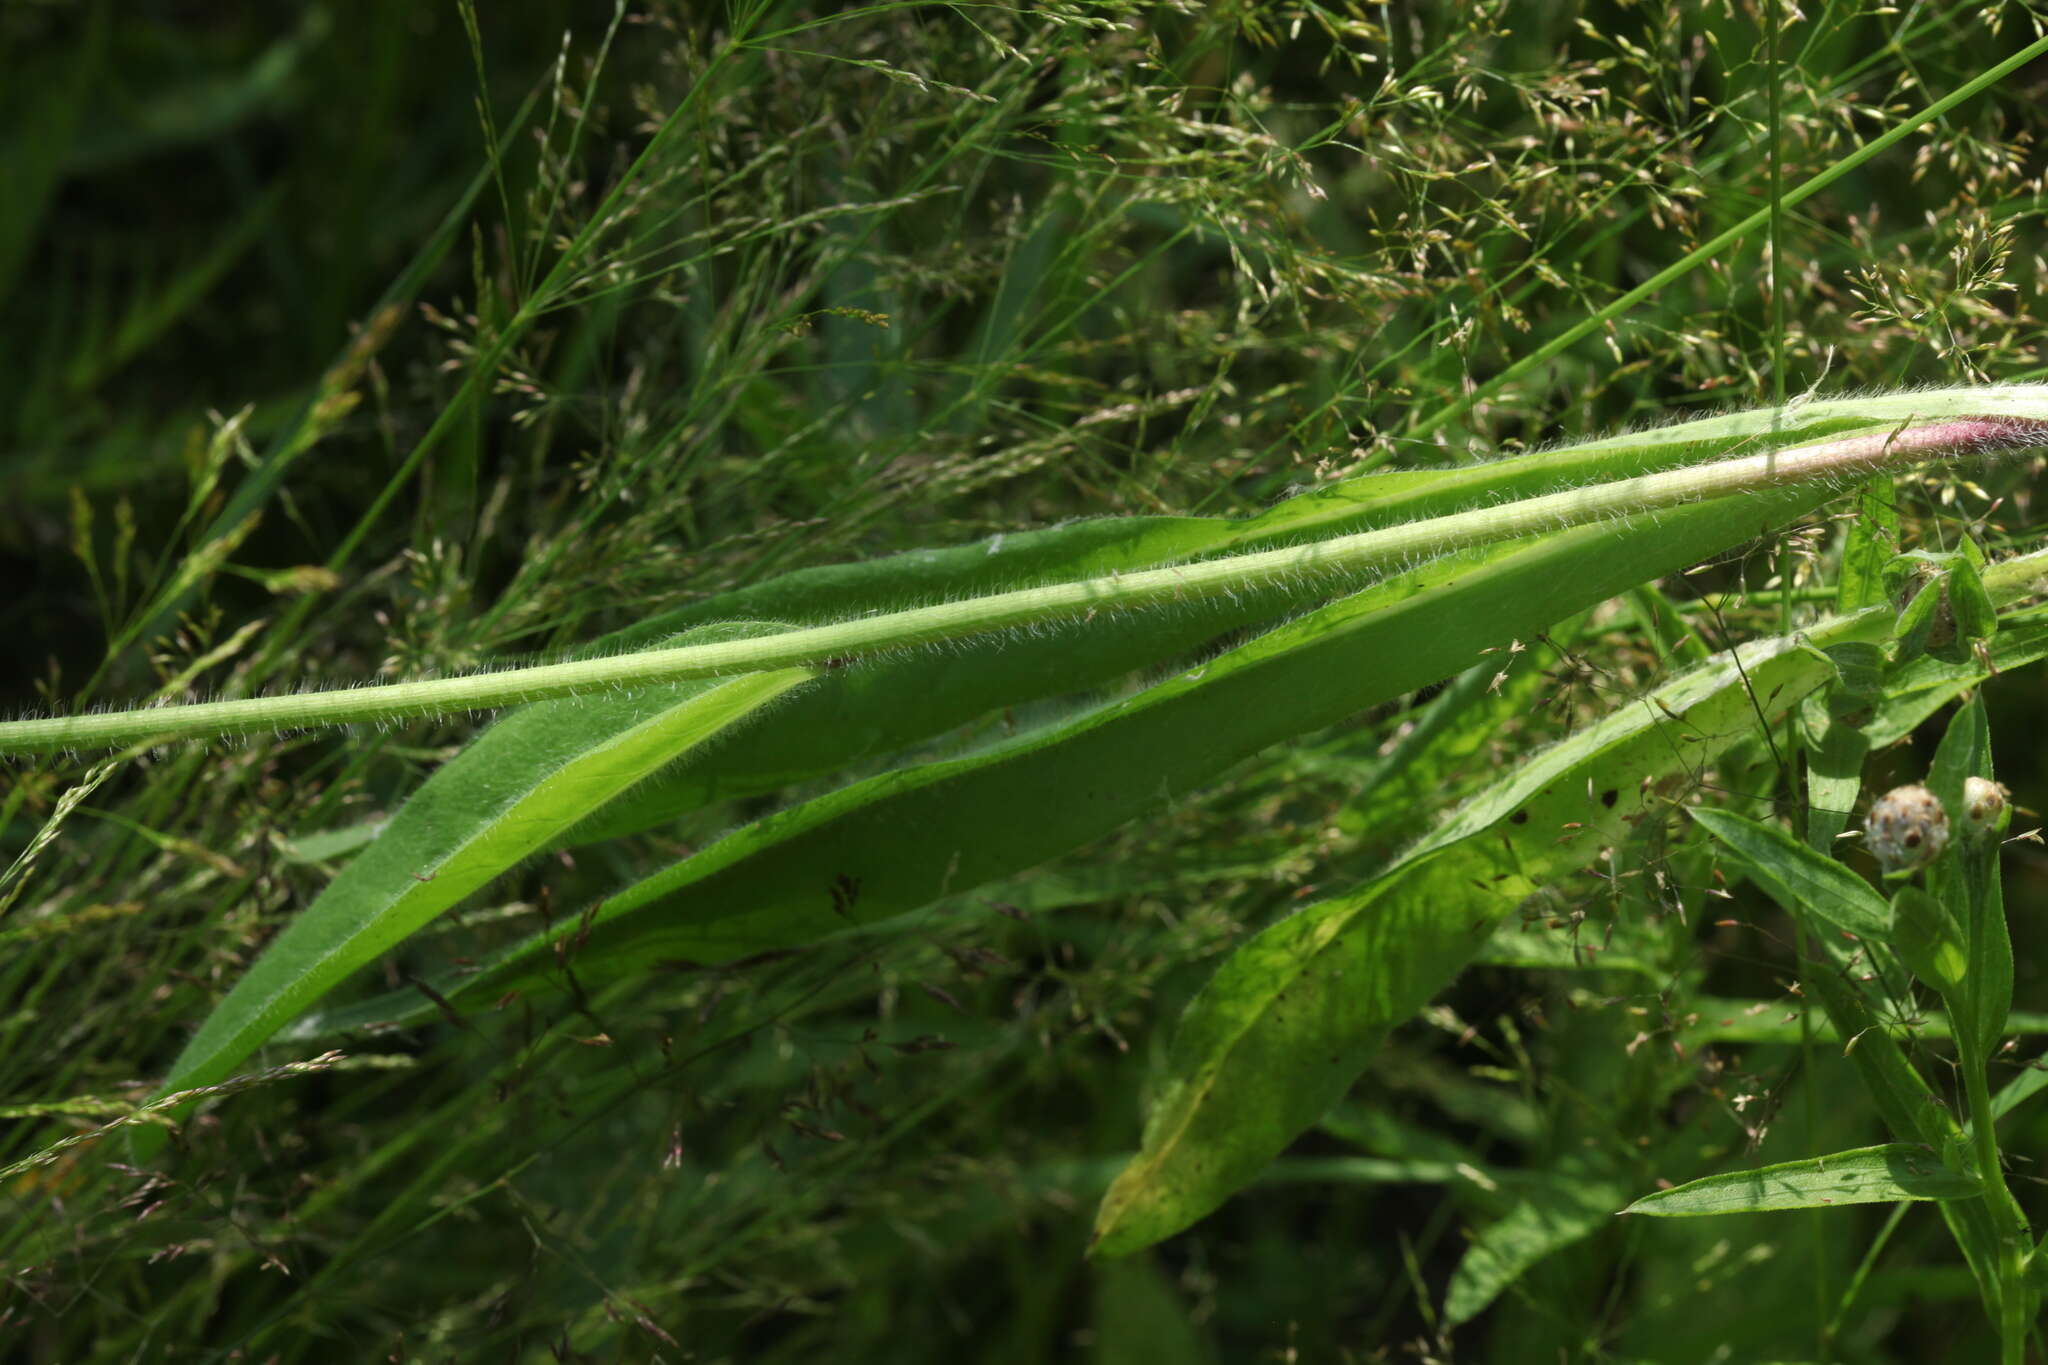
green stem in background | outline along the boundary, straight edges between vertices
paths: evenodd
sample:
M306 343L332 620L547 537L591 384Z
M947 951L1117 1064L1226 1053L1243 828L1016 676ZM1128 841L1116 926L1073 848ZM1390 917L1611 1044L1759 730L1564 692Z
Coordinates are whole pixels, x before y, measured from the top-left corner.
M467 420L532 327L551 311L563 308L578 286L580 273L588 270L596 243L623 221L622 207L642 188L668 148L688 132L697 107L716 89L715 76L743 41L752 15L738 20L730 43L720 48L573 236L563 244L544 278L524 295L508 320L481 347L454 399L444 406L325 562L328 571L339 573L432 452ZM284 660L285 641L298 638L297 628L314 609L316 598L306 594L290 605L244 681L256 683ZM495 143L487 172L496 180L502 168ZM534 101L531 95L516 117L523 123ZM120 645L131 644L138 632L132 628ZM248 733L248 728L217 733Z
M1782 83L1778 57L1783 21L1781 0L1770 0L1764 7L1765 88L1767 93L1768 232L1766 247L1767 314L1771 351L1772 411L1783 412L1787 391L1783 259L1784 196L1783 191ZM1808 1216L1814 1267L1815 1319L1822 1356L1827 1350L1828 1265L1826 1211L1816 1209ZM1796 561L1790 538L1780 532L1775 555L1779 585L1778 632L1789 635L1794 624L1794 585ZM1809 1150L1820 1151L1817 1087L1802 1086L1805 1131ZM1806 1076L1816 1075L1811 1012L1800 1012L1800 1064ZM1809 962L1805 920L1795 917L1795 963ZM1784 720L1786 754L1793 752L1794 718L1789 712ZM1787 770L1780 778L1788 791L1797 791L1797 774Z
M1884 1225L1870 1241L1835 1310L1821 1329L1821 1359L1828 1359L1833 1353L1833 1344L1890 1240L1906 1214L1913 1206L1912 1201L1901 1201L1894 1206Z
M1987 1057L1965 1030L1958 1030L1958 1053L1969 1109L1977 1172L1999 1243L1998 1274L2000 1283L1998 1327L2004 1365L2023 1365L2027 1332L2026 1235L2024 1217L2004 1177L1995 1128L1996 1117L1987 1083Z
M1280 591L1288 604L1308 601L1449 552L1699 502L1813 482L1843 482L1940 458L2048 444L2048 390L2014 388L1978 391L2006 413L1960 415L1598 484L1330 539L1151 570L1034 587L730 642L660 649L443 679L0 723L0 753L45 752L393 720L496 708L599 691L785 668L831 668L861 657L1055 622L1085 622L1100 614L1173 605L1247 592ZM1703 440L1727 419L1699 423ZM1936 410L1951 395L1923 395Z

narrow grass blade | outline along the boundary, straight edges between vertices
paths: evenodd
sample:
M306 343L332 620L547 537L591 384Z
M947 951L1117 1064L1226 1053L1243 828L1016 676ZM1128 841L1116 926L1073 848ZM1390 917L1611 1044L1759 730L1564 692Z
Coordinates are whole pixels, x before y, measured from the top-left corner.
M1978 1197L1983 1191L1975 1178L1946 1167L1929 1148L1915 1144L1885 1144L1703 1178L1638 1199L1621 1213L1676 1217L1821 1208L1839 1205L1910 1200L1954 1200Z
M492 180L487 168L474 175L444 214L432 236L397 275L368 314L369 324L343 348L324 380L306 398L300 410L281 431L259 464L240 480L188 553L187 562L204 560L203 547L228 541L259 515L298 457L313 447L323 433L335 396L354 384L364 366L463 233L475 201ZM177 611L195 586L192 577L175 573L110 644L106 655L111 661L138 640L147 640ZM505 129L507 139L520 132L535 105L535 96L530 94Z
M688 683L599 698L566 699L525 708L494 727L434 774L312 904L285 929L210 1015L173 1065L162 1092L211 1084L224 1077L266 1039L346 977L550 841L605 801L756 712L811 676L802 669L717 681ZM692 633L702 638L729 638L761 627L726 626Z

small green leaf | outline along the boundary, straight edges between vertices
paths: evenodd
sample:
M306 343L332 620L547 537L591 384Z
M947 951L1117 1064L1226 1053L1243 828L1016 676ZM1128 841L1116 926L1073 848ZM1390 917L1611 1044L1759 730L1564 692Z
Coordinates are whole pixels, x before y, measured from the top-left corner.
M1943 578L1937 574L1922 578L1910 599L1901 610L1893 627L1893 635L1896 642L1896 659L1904 662L1946 642L1940 629L1943 624L1942 608L1945 595Z
M1863 732L1837 709L1842 688L1837 684L1824 696L1809 696L1800 708L1801 730L1807 753L1807 844L1825 856L1834 846L1835 841L1846 829L1862 786L1862 772L1870 745Z
M1830 694L1830 707L1845 714L1863 710L1877 703L1883 696L1886 661L1880 647L1867 642L1847 642L1824 650L1839 672L1839 682Z
M2003 1117L2048 1086L2048 1070L2036 1065L2028 1065L2002 1087L1993 1098L1994 1117Z
M1887 941L1891 934L1891 909L1881 895L1848 868L1801 843L1778 827L1766 825L1723 810L1702 807L1691 812L1694 818L1743 865L1744 869L1786 912L1851 932L1860 938Z
M1850 522L1841 558L1836 609L1845 615L1886 600L1885 569L1898 548L1900 532L1894 479L1881 475L1868 481L1858 493L1856 515Z
M1975 565L1965 556L1958 559L1950 570L1947 581L1948 602L1958 636L1971 640L1989 639L1997 630L1997 613Z
M1916 886L1904 886L1893 896L1893 942L1901 960L1918 977L1941 992L1945 998L1952 997L1964 980L1968 966L1965 950L1955 922L1940 902Z
M1501 1292L1538 1261L1594 1233L1611 1221L1614 1206L1626 1194L1611 1180L1561 1174L1516 1190L1517 1202L1507 1214L1478 1233L1454 1272L1444 1301L1445 1325L1456 1326L1483 1312Z
M1929 768L1926 784L1940 800L1956 827L1960 830L1964 807L1963 789L1968 777L1975 776L1989 778L1993 776L1988 722L1981 700L1974 698L1956 711L1946 729Z
M1959 695L1983 684L1994 673L2010 672L2048 656L2048 621L2039 607L2025 613L2010 614L2002 620L1999 633L1986 643L1985 658L1978 658L1975 649L1955 662L1924 656L1893 668L1886 678L1883 699L1863 729L1874 750L1882 749L1906 737Z
M1946 1167L1929 1148L1918 1144L1886 1144L1703 1178L1646 1196L1620 1211L1625 1214L1677 1217L1820 1208L1838 1205L1909 1200L1957 1200L1979 1196L1981 1187L1975 1178Z

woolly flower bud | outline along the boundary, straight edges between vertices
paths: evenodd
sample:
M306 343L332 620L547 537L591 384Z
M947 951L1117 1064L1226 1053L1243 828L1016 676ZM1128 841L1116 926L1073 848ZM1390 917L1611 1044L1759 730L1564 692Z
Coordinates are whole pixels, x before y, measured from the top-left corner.
M1950 831L1948 817L1937 797L1922 785L1907 785L1892 789L1873 803L1866 831L1866 842L1886 874L1909 872L1936 859L1947 846Z
M2010 808L2008 791L2003 785L1984 778L1974 776L1966 779L1963 790L1964 812L1962 821L1966 837L1977 839L2002 833L2009 822Z

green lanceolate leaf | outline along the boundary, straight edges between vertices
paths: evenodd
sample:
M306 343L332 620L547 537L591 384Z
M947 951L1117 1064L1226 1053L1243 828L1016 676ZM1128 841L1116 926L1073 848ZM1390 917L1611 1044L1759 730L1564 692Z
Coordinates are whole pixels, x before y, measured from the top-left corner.
M1908 885L1896 892L1892 900L1894 945L1901 961L1919 978L1937 990L1953 1004L1967 974L1968 960L1961 934L1947 908L1921 888Z
M1775 641L1743 650L1741 669L1725 657L1687 674L1524 763L1460 810L1393 869L1346 897L1314 905L1264 931L1234 952L1190 1005L1175 1037L1166 1080L1148 1119L1140 1153L1119 1176L1098 1213L1094 1251L1122 1255L1178 1231L1215 1208L1316 1120L1355 1079L1386 1036L1452 979L1505 917L1623 839L1636 822L1664 815L1657 780L1691 771L1754 732L1756 705L1776 716L1831 678L1824 657L1796 643Z
M1282 545L1305 537L1349 534L1548 492L1571 484L1607 482L1744 452L1766 433L1748 414L1732 414L1464 468L1364 476L1317 489L1251 518L1146 517L1081 522L1052 529L999 535L969 546L907 552L865 562L807 568L678 609L597 642L592 655L635 648L687 626L719 619L829 620L934 601L952 601L1032 583L1123 572ZM637 832L715 801L758 794L896 751L996 710L1034 699L1095 688L1148 664L1173 658L1228 630L1280 615L1292 605L1284 592L1268 589L1123 619L1115 630L1064 630L903 659L885 659L830 675L789 703L778 726L753 728L707 762L663 774L570 833L566 842L587 843ZM1779 439L1811 440L1867 429L1876 416L1853 405L1828 403L1790 413Z
M1625 1214L1677 1217L1821 1208L1849 1204L1911 1200L1956 1200L1977 1197L1982 1189L1975 1178L1946 1167L1929 1148L1916 1144L1887 1144L1708 1177L1647 1196L1620 1211Z
M1747 873L1782 907L1819 931L1845 930L1859 938L1888 941L1891 931L1891 909L1883 897L1847 867L1801 843L1783 830L1720 809L1702 808L1692 812L1694 819L1740 862Z
M1269 593L1248 600L1222 599L1126 619L1114 630L1066 630L877 660L830 673L785 703L776 726L750 728L701 762L658 775L568 834L564 842L583 844L627 835L679 817L710 802L756 795L885 756L994 712L1035 699L1095 689L1138 668L1172 658L1225 631L1278 614L1286 608ZM1029 583L1135 570L1196 557L1226 544L1243 523L1220 518L1142 517L1081 522L1046 530L999 535L971 545L902 553L861 562L803 569L669 612L596 642L589 656L647 647L681 629L721 619L833 620L867 612L963 598Z
M765 818L605 901L576 926L579 973L617 973L664 962L714 963L809 944L846 929L909 911L1043 862L1199 788L1245 756L1466 668L1486 650L1529 635L1637 582L1674 570L1752 532L1760 517L1779 520L1815 502L1814 490L1783 490L1728 507L1705 503L1662 514L1648 536L1631 520L1450 555L1329 605L1128 698L975 756L886 773ZM476 973L435 982L453 1000L489 1000L516 985L544 986L557 968L553 934L511 948ZM322 1023L337 1028L372 1020L404 1022L432 1015L416 996L368 1003Z
M1299 604L1344 591L1364 575L1393 572L1422 558L1494 543L1544 537L1557 529L1611 523L1613 541L1663 534L1651 513L1708 504L1748 535L1783 520L1776 504L1815 506L1829 479L1896 469L1992 444L2015 448L2048 434L2041 389L2010 385L1899 398L1820 406L1860 430L1839 438L1781 448L1782 440L1814 429L1815 409L1776 409L1707 420L1657 440L1633 434L1573 448L1478 477L1484 489L1516 491L1532 472L1582 471L1663 451L1723 453L1752 435L1771 449L1544 493L1306 542L1299 535L1320 526L1300 516L1267 534L1291 543L1189 563L1025 587L790 630L772 639L628 653L475 675L75 716L0 722L0 750L23 753L186 739L500 707L572 695L607 685L634 686L797 666L827 668L854 658L1064 622L1087 625L1108 612L1171 608L1199 599L1274 592ZM1421 510L1443 497L1418 477L1467 495L1474 480L1461 475L1411 476L1396 486ZM1890 430L1867 423L1887 410L1905 414ZM1365 495L1382 507L1403 501L1379 491ZM409 471L432 444L428 439L407 458ZM1232 549L1258 536L1241 528ZM1946 409L1952 420L1927 420Z
M214 1010L177 1059L160 1093L214 1083L339 982L526 857L546 846L570 825L635 783L755 713L811 676L807 670L784 671L537 704L512 714L435 772L307 909L293 920ZM734 638L774 627L734 625L691 632L697 638Z
M1276 615L1281 606L1268 594L1249 594L1131 618L1112 630L1060 630L1038 637L966 644L957 650L881 660L830 672L779 709L777 725L750 728L705 761L664 772L567 833L564 843L584 844L627 835L673 820L713 802L757 795L900 752L904 748L1026 702L1097 689L1142 668L1186 655L1220 634Z
M1454 468L1367 474L1311 490L1248 519L1157 516L1091 520L1054 528L1005 534L975 544L906 552L869 561L804 568L667 612L605 638L607 650L636 649L696 625L731 619L824 620L1009 589L1025 583L1140 569L1217 554L1250 551L1399 524L1534 496L1581 484L1598 484L1754 452L1772 441L1787 444L1893 429L1903 420L1932 421L1988 413L2048 421L2048 386L2018 385L1809 402L1785 409L1731 412L1685 423L1647 428L1556 449Z

